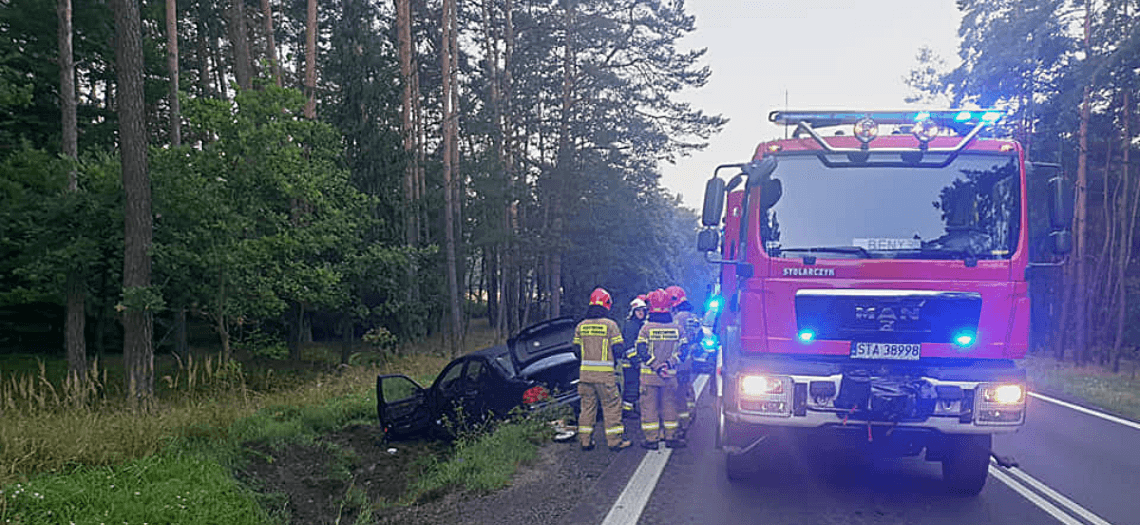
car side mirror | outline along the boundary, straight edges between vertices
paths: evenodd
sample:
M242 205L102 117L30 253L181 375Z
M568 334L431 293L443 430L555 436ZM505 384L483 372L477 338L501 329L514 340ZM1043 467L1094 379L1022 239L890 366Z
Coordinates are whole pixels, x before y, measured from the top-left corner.
M719 232L714 229L706 229L699 232L697 241L698 251L703 252L711 252L717 250L719 243Z
M725 195L725 182L721 179L717 177L713 177L706 184L702 214L702 225L708 227L714 227L719 225L723 211Z

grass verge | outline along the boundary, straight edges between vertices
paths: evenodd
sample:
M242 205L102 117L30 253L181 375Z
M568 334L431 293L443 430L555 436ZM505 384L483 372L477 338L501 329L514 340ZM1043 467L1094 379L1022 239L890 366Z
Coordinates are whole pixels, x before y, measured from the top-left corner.
M341 505L345 516L350 508L358 523L370 521L373 512L397 501L402 504L425 501L454 489L485 493L507 485L519 465L535 460L538 445L548 440L550 431L539 418L521 419L499 425L493 432L464 436L449 453L425 457L418 465L402 498L377 500L355 484L353 451L325 441L330 433L352 426L375 424L375 378L378 373L404 373L426 384L450 359L435 352L414 350L375 366L346 367L302 381L291 375L287 387L269 384L266 388L252 388L240 367L218 378L207 372L195 387L190 375L168 379L174 395L162 396L151 410L129 410L104 397L99 403L62 401L49 395L52 384L40 363L38 378L11 379L0 406L0 523L164 523L209 524L281 523L291 518L282 510L287 494L255 492L233 476L257 454L272 460L277 450L300 444L328 448L333 461L327 466L349 484Z
M15 524L58 523L89 524L116 523L133 524L156 523L182 523L256 525L267 523L268 517L248 492L239 485L221 465L196 455L171 453L134 460L115 467L83 467L67 474L43 476L25 484L9 485L2 494L5 503L0 503L0 522Z
M519 466L533 462L537 456L538 446L548 441L551 436L550 427L544 423L547 418L537 416L517 419L499 426L492 432L463 439L457 443L454 454L445 461L430 461L423 475L411 487L403 503L430 501L455 489L462 489L478 494L484 494L506 486Z
M1039 391L1046 395L1053 394L1068 397L1135 421L1140 421L1140 381L1132 372L1131 367L1123 367L1129 372L1115 373L1097 366L1080 367L1068 362L1060 362L1049 356L1031 354L1021 362L1027 373L1030 389Z

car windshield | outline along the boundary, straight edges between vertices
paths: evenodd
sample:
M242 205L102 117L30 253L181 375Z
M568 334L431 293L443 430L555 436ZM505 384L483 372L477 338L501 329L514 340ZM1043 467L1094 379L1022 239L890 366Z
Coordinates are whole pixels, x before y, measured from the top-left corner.
M778 180L781 193L773 207L762 211L760 228L765 250L772 257L949 259L953 258L1008 259L1017 248L1020 220L1020 193L1018 162L1013 154L962 154L931 159L940 166L916 165L899 162L899 154L872 154L868 162L854 163L829 159L832 155L782 155L772 178Z
M513 377L515 374L514 365L510 357L509 351L504 347L502 351L495 354L493 360L503 371L507 377Z

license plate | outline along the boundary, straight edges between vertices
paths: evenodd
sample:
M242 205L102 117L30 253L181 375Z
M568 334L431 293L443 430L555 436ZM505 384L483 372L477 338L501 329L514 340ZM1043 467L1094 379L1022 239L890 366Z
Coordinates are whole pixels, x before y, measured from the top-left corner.
M856 342L852 345L850 357L856 359L912 360L918 360L920 357L921 344Z

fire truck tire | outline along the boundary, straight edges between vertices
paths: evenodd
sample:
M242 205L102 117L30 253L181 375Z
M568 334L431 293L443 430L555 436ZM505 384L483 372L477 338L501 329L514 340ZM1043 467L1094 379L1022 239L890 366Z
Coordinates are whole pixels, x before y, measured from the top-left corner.
M957 495L966 496L975 496L980 493L988 478L988 471L992 440L991 435L964 435L952 437L948 455L942 462L943 477L950 492Z
M725 453L725 473L727 478L731 481L742 481L750 479L757 473L758 469L756 463L757 458L749 454L739 454Z

